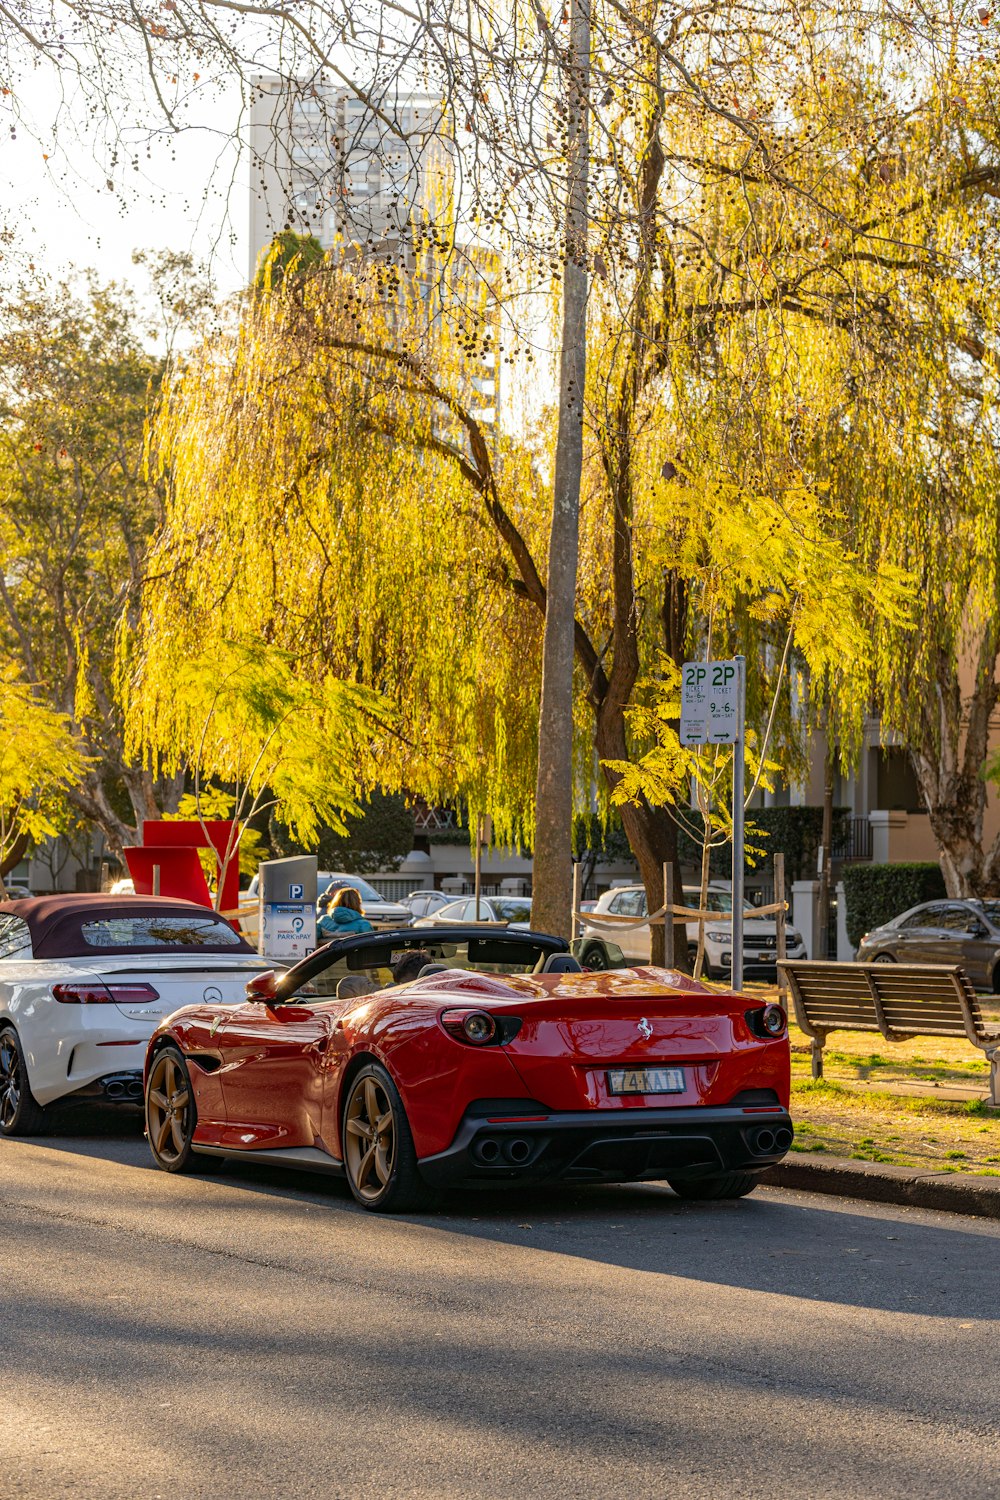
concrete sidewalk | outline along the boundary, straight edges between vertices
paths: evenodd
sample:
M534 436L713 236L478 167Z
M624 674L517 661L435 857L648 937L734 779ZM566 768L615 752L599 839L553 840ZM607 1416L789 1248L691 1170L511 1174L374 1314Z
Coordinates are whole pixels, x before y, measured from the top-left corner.
M930 1079L908 1079L890 1080L846 1078L836 1077L828 1080L853 1091L886 1093L903 1097L931 1099L962 1103L980 1102L991 1112L1000 1114L1000 1106L991 1106L988 1086L980 1082L967 1085L950 1083L940 1084Z
M778 1187L816 1192L905 1206L1000 1219L1000 1178L965 1173L925 1172L919 1169L843 1158L826 1157L821 1161L792 1153L782 1163L762 1174L761 1182Z

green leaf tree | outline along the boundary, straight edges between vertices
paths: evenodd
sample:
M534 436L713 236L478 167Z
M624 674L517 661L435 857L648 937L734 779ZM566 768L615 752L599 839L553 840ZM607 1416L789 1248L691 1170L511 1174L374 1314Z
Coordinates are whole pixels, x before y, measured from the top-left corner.
M60 803L80 784L89 769L68 717L55 711L39 700L30 686L18 678L16 668L9 665L0 670L0 871L11 853L20 843L39 841L58 832ZM0 894L4 885L0 875Z
M0 306L0 540L5 562L0 577L0 653L31 685L36 698L71 728L85 757L81 776L69 778L64 794L76 816L101 829L113 851L134 840L139 824L176 804L183 778L156 779L125 752L122 715L113 688L115 636L119 623L136 606L148 544L161 514L161 495L145 475L143 447L148 394L160 378L161 362L144 351L138 312L126 293L91 280L81 296L67 286L25 295Z
M344 813L342 830L327 826L321 827L314 844L308 847L292 838L286 825L275 815L270 819L270 835L275 854L282 857L302 853L316 853L321 870L367 874L396 869L413 847L414 831L414 813L403 794L374 790L361 804L357 813Z

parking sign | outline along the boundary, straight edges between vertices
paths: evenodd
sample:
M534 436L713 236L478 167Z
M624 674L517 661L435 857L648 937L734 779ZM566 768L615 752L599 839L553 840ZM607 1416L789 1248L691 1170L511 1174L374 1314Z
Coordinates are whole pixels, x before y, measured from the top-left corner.
M709 743L734 743L740 734L741 716L741 693L739 663L733 660L684 663L682 671L681 713L679 736L682 746Z
M726 660L684 663L682 673L679 739L682 745L730 744L734 746L733 762L732 959L732 983L737 992L743 989L743 895L745 848L744 835L744 729L745 699L744 658Z
M713 663L699 662L688 662L682 666L681 712L679 736L682 745L705 744L707 728L709 672Z
M304 898L304 886L300 883L293 883L289 885L289 893L288 900L292 902L297 901L302 901Z
M733 743L740 735L740 676L736 660L724 660L709 663L708 697L705 738L708 743Z

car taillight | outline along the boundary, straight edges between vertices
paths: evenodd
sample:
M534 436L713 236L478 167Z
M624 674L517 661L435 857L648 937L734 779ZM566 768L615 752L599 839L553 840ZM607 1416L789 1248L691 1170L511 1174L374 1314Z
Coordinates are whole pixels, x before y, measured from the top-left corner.
M52 987L53 996L59 1003L76 1004L138 1004L149 1003L159 998L159 992L149 983L121 983L105 984L98 981L82 981L56 984Z
M468 1008L452 1008L441 1013L440 1019L442 1025L449 1035L464 1043L475 1046L501 1045L511 1040L517 1035L522 1023L520 1018L511 1016L496 1017L485 1011Z
M777 1039L785 1033L787 1026L787 1017L783 1007L774 1003L770 1003L760 1008L750 1010L745 1013L747 1022L751 1030L756 1034L767 1039Z
M466 1009L453 1009L442 1012L441 1021L446 1031L458 1040L477 1046L492 1045L497 1039L497 1027L494 1018L486 1012Z

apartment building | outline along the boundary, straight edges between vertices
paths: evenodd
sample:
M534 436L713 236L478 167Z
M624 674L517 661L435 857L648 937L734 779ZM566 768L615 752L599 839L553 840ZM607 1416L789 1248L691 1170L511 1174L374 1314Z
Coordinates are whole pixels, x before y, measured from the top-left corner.
M463 310L470 318L496 323L496 296L500 278L499 256L493 248L473 241L455 245L449 236L454 214L455 173L451 141L439 98L417 92L362 98L347 88L261 75L257 80L251 109L248 280L255 275L260 255L283 228L315 236L326 250L349 257L368 256L390 260L409 269L428 304ZM486 426L497 423L499 370L495 347L469 359L465 395L473 415ZM425 232L445 227L450 249L442 256L432 248L436 237ZM414 253L415 231L425 230L421 255Z
M450 199L453 161L442 128L441 102L428 95L412 94L364 100L345 88L264 76L255 79L250 125L250 183L248 277L252 280L261 251L286 227L314 235L327 250L338 243L381 255L405 249L414 219L431 219Z

